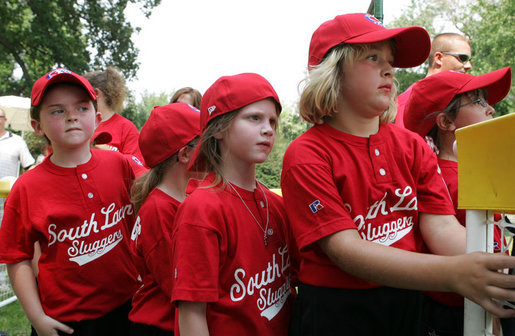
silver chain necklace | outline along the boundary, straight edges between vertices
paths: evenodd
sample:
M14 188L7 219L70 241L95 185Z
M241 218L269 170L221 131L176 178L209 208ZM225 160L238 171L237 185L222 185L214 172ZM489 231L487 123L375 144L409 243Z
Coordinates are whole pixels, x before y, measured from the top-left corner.
M269 240L268 233L267 235L269 223L269 210L268 201L265 193L259 183L257 183L258 186L262 192L264 196L266 205L266 225L264 228L256 218L241 196L239 193L229 181L228 183L240 199L257 224L263 232L264 234L263 238L264 240L264 245L268 247Z

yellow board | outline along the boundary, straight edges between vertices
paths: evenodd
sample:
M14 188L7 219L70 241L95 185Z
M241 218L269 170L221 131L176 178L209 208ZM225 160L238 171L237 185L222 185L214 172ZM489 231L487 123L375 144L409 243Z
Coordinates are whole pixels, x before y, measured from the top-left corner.
M282 196L282 192L280 188L276 188L278 189L270 189L271 191L279 195L280 196Z
M9 193L11 188L11 184L9 180L0 180L0 197L2 198L6 198Z
M515 213L515 114L510 114L498 118L462 128L456 131L458 162L458 208L463 209L490 210L503 211L509 213Z

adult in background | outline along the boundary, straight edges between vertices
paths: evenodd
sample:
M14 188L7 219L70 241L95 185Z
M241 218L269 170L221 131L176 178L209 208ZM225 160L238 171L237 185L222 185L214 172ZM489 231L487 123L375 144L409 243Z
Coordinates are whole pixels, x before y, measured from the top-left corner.
M443 33L435 36L432 42L430 53L428 57L428 62L429 68L426 77L439 73L443 71L451 70L463 73L467 72L472 68L471 61L471 50L469 41L465 36L455 33ZM410 96L414 83L409 88L397 97L397 114L394 122L401 127L404 127L404 112L405 106Z
M28 149L26 142L19 136L6 129L6 124L7 120L5 111L0 108L0 178L7 176L11 176L18 177L20 164L25 171L35 163L35 161Z
M193 88L189 87L185 87L176 91L170 100L170 104L179 102L186 103L195 107L200 110L200 105L202 97L202 94L197 90Z
M122 110L124 101L127 95L127 89L125 85L125 80L121 72L115 67L110 66L104 71L95 71L87 73L84 76L92 85L97 96L98 110L102 115L102 121L95 131L93 138L96 138L100 133L105 132L109 133L112 138L107 144L111 150L115 150L132 157L136 157L140 162L144 162L138 145L139 132L135 125L129 120L119 114Z

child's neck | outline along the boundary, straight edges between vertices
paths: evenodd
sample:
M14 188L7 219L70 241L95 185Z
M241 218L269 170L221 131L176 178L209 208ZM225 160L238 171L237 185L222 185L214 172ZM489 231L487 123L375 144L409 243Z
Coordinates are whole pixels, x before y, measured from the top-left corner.
M454 141L456 140L455 135L453 131L438 131L439 152L438 157L441 159L452 161L457 161L457 156L454 151L453 148Z
M157 187L159 189L171 197L180 202L184 201L186 197L186 190L189 179L187 170L185 166L178 162L170 168L164 175L162 180Z
M369 136L377 133L379 129L379 116L373 117L365 117L357 112L351 111L351 108L342 103L338 105L337 113L332 117L326 120L329 125L338 130L353 135L363 137L369 137Z
M101 111L99 106L99 111L101 112L102 116L102 121L106 121L110 119L115 113L114 111L110 109L106 106L104 105Z
M225 164L223 168L223 174L225 179L232 184L247 190L252 191L256 188L255 169L255 163L251 164L243 164L239 165L231 164Z
M73 168L77 166L88 162L91 158L91 152L90 148L89 143L85 143L84 145L70 149L66 148L61 148L58 146L53 145L53 152L50 158L51 162L58 166L66 168Z

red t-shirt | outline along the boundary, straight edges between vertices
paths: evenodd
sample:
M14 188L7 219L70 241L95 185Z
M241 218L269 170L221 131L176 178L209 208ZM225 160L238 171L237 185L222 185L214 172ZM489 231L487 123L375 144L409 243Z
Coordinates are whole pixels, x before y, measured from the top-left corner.
M407 102L411 94L414 84L413 84L407 88L404 92L398 95L397 100L397 113L395 119L395 124L399 127L404 128L404 110Z
M163 330L173 331L175 309L171 303L172 279L173 275L170 255L172 247L171 238L175 214L180 202L155 187L151 192L139 210L135 225L131 236L132 242L131 246L139 269L139 273L142 278L142 284L134 296L132 302L132 309L129 315L129 319L134 322L155 326Z
M39 241L42 252L39 262L38 288L42 306L47 315L60 321L77 321L99 318L129 300L137 288L137 272L134 266L129 245L130 231L134 222L133 208L129 198L129 189L134 176L128 162L118 153L91 149L92 158L86 163L73 168L56 167L48 158L35 168L22 175L14 185L5 203L4 217L0 229L0 263L16 263L32 259L34 251L34 242Z
M266 202L269 206L268 245L264 244L264 233L255 221L239 197L229 186L222 190L218 188L198 188L180 205L176 218L176 230L173 237L173 261L175 276L173 288L172 301L208 302L206 315L210 335L244 335L275 336L286 335L291 314L294 294L291 284L292 269L288 243L287 220L281 197L264 188L256 188L253 192L234 186L261 225L265 228L267 219ZM201 185L209 185L213 179L207 178Z
M115 113L114 115L107 120L101 122L95 131L93 137L94 139L100 132L107 132L111 135L112 139L108 144L113 150L118 151L123 154L132 155L136 156L137 159L144 163L143 157L140 151L138 142L139 134L138 130L134 124L131 121L120 115Z
M353 276L342 271L328 258L316 242L322 238L342 230L352 229L357 230L361 237L369 241L410 251L421 251L423 241L418 228L418 212L440 214L454 214L451 201L438 167L435 155L418 135L389 123L380 127L378 133L367 138L340 132L326 123L312 127L291 143L284 156L282 176L282 191L289 219L300 253L301 260L299 280L309 285L342 288L371 288L379 285Z

